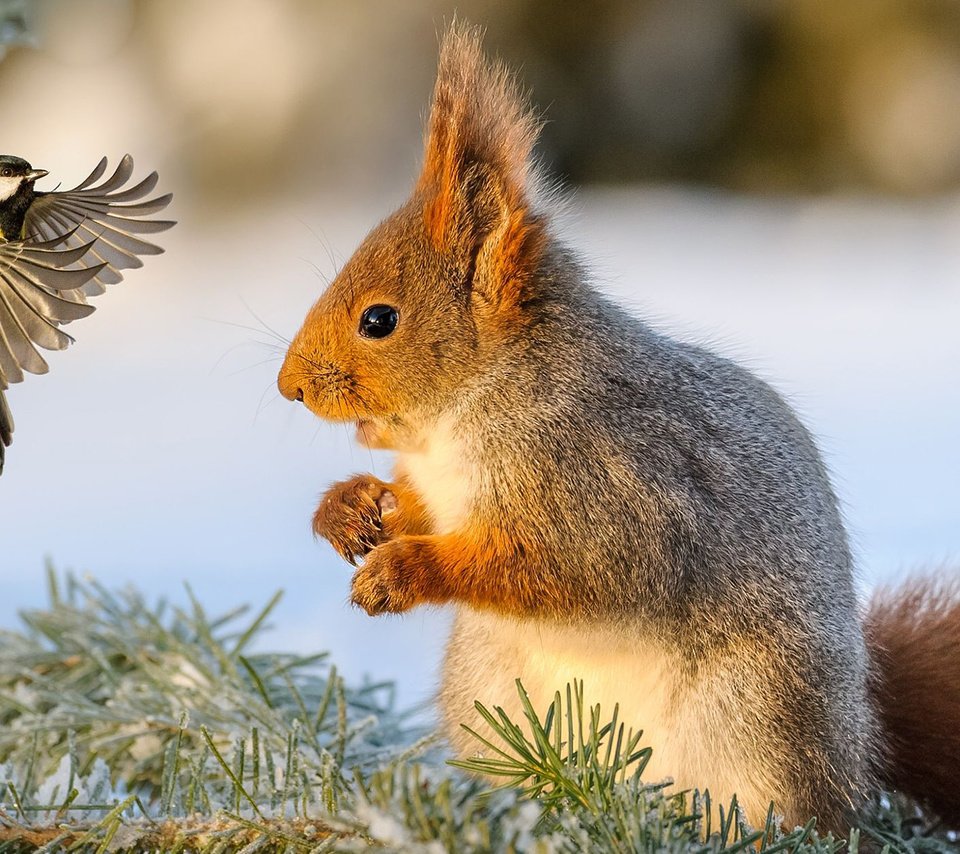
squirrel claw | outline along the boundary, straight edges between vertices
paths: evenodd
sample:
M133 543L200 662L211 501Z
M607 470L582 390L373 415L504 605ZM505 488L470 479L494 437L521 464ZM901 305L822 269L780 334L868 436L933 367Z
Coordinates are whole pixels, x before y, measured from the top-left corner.
M363 558L375 548L388 540L388 533L384 531L380 502L385 496L392 496L384 483L370 476L357 476L350 480L335 484L323 496L313 518L313 529L316 535L324 537L346 561L355 566L357 558Z
M389 611L389 597L384 594L375 599L359 597L355 593L351 598L351 602L354 606L362 608L370 616L376 616Z
M353 577L351 593L351 602L373 616L385 613L401 613L418 604L409 587L410 574L405 571L400 557L399 540L393 544L386 544L371 551L363 565L359 567Z

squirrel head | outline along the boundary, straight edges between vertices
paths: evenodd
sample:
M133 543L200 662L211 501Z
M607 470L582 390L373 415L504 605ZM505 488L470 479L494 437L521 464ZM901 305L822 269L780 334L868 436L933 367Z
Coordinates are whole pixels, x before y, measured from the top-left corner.
M546 223L535 210L537 179L530 159L540 126L512 78L501 65L484 59L478 30L455 24L442 39L438 74L429 118L422 172L408 201L368 235L310 311L288 350L278 381L281 393L290 400L302 400L318 417L364 423L366 443L390 446L387 435L429 413L442 411L464 384L483 371L484 360L509 337L522 334L538 296L538 271L547 244Z

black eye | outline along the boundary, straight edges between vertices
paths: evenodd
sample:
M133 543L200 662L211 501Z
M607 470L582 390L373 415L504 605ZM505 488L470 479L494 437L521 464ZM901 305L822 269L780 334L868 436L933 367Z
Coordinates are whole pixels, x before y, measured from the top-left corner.
M365 309L361 317L359 332L365 337L379 339L390 335L396 328L399 318L397 310L390 306L382 304L376 304Z
M9 177L13 175L12 170L8 168L4 168L0 174L2 174L2 177Z

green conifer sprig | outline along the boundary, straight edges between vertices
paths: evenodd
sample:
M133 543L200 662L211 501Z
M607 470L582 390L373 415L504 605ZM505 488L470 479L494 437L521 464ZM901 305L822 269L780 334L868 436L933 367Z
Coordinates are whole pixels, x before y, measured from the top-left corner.
M815 821L789 835L777 832L772 804L765 829L752 830L742 821L735 799L725 808L719 807L719 826L714 831L709 793L692 792L666 793L667 783L644 783L643 778L652 750L640 747L642 732L630 732L619 719L619 708L615 705L610 720L603 722L600 706L585 707L583 680L566 685L565 696L558 692L543 716L538 715L519 679L516 684L524 717L522 724L515 723L499 706L491 710L476 702L477 711L492 732L489 737L464 724L485 751L474 758L451 761L452 765L474 773L502 778L504 787L514 788L545 805L540 821L542 831L556 832L576 817L583 843L611 851L645 850L652 842L658 851L701 851L728 854L748 848L764 852L814 850L836 851L843 846L830 837L818 841L813 834Z

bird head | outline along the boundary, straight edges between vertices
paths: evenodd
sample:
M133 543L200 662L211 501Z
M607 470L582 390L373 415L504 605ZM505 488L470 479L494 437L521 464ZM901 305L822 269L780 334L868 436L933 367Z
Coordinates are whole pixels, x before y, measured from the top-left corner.
M0 155L0 201L4 201L17 193L22 186L32 187L34 182L48 174L46 170L32 168L31 164L21 158L10 155Z

